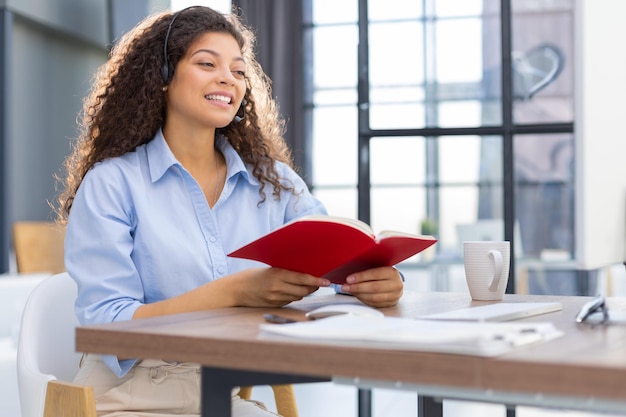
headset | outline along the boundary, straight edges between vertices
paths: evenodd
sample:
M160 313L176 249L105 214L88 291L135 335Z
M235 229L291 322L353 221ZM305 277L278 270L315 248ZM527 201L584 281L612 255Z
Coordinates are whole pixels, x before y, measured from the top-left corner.
M163 51L163 64L161 68L161 74L165 85L169 84L173 75L173 68L170 62L169 62L167 54L168 52L167 48L170 34L173 24L179 15L185 11L192 8L196 7L198 6L190 6L179 11L174 14L168 26L164 42Z

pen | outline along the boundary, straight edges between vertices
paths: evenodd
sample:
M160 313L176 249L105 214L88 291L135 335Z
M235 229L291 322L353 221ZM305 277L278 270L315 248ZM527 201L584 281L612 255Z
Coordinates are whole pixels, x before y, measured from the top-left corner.
M519 330L514 332L500 334L496 334L493 336L493 340L497 340L505 342L513 346L520 346L532 343L538 341L542 340L542 335L537 329L533 328L523 328Z
M537 331L537 329L535 328L525 328L520 330L520 333L536 333Z
M269 314L264 314L264 319L268 322L278 324L295 323L296 321L295 320L280 316L273 314L271 314L267 313Z

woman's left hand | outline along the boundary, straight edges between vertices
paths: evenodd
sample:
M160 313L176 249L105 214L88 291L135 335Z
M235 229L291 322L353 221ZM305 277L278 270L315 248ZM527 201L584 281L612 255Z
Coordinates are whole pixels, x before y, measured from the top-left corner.
M353 274L347 277L346 283L342 285L341 291L349 293L357 298L364 303L377 308L390 307L396 305L402 295L404 285L400 274L394 267L379 267Z

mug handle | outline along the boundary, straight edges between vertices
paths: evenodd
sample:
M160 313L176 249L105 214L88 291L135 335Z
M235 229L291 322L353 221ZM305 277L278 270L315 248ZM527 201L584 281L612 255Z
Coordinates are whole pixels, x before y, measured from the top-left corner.
M494 262L494 274L493 279L489 287L489 291L494 292L497 290L499 284L502 277L503 258L501 252L496 250L490 250L488 253L489 258Z

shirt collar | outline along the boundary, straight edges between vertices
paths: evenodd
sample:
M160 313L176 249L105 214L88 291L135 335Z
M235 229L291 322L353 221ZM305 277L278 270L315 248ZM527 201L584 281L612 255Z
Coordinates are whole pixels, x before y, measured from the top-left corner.
M167 171L171 166L177 166L184 169L180 163L173 154L166 142L161 129L160 128L156 135L146 146L147 157L149 165L150 176L153 183L159 180ZM245 163L224 135L218 133L216 137L216 144L218 148L224 156L228 167L227 180L239 173L250 183L254 185L259 185L258 181L247 168Z
M216 142L217 148L221 151L225 158L228 167L227 180L239 173L252 185L258 185L260 184L257 178L249 172L246 165L237 152L232 146L231 144L223 134L219 133L216 136Z

